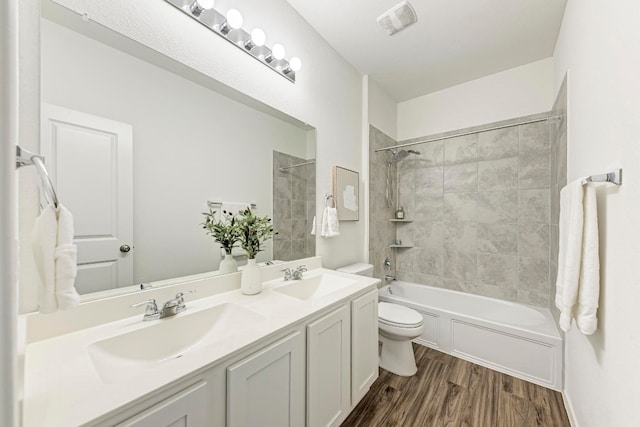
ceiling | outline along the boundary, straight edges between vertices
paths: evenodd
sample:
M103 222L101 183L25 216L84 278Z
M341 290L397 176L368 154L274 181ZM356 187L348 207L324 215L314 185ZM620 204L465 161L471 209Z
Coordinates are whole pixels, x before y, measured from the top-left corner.
M418 15L418 23L390 37L377 25L376 18L401 0L287 0L344 58L364 74L368 74L393 98L399 102L552 56L567 0L409 0Z

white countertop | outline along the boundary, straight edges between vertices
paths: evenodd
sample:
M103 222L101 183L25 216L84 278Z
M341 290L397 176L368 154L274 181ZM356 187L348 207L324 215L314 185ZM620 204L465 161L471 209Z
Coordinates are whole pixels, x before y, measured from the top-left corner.
M353 279L353 283L325 296L306 301L293 298L272 289L296 282L285 282L280 279L265 282L263 290L259 295L248 296L241 294L240 290L234 290L191 301L185 296L187 310L175 317L186 316L219 304L231 303L254 312L260 320L243 327L221 340L210 342L204 340L193 347L180 358L168 360L149 368L132 370L130 378L109 383L102 380L92 361L87 348L93 343L133 330L153 326L155 322L172 322L174 318L143 322L140 312L133 316L28 344L25 353L25 374L23 408L23 423L25 427L61 426L65 427L84 424L117 409L200 369L210 367L231 357L259 341L265 340L283 330L309 318L326 308L348 300L355 295L377 288L378 279L352 275L322 268L318 268L305 273L305 277L322 274L329 274Z

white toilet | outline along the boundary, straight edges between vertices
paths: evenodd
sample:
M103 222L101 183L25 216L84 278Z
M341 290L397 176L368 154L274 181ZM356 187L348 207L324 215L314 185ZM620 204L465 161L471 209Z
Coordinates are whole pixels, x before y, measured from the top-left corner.
M421 335L424 329L423 318L421 314L410 308L398 304L379 302L378 309L379 340L381 344L379 366L392 373L402 376L412 376L418 371L411 341ZM357 263L337 269L342 272L372 277L373 265L362 263Z
M392 373L402 376L412 376L417 372L417 368L411 340L420 336L424 330L423 318L421 314L410 308L398 304L379 302L378 307L378 316L379 338L381 345L379 366Z

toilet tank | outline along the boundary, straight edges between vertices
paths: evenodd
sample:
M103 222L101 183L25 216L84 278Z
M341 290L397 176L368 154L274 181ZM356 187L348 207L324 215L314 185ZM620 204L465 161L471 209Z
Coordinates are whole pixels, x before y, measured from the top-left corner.
M336 270L342 272L359 275L368 277L372 277L374 268L373 265L365 263L357 263L349 265L336 269Z

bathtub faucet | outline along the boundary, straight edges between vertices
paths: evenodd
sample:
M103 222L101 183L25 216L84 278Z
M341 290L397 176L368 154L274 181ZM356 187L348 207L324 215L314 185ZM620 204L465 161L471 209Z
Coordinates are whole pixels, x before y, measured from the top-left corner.
M386 283L392 282L397 280L395 276L389 275L385 275L384 278Z

